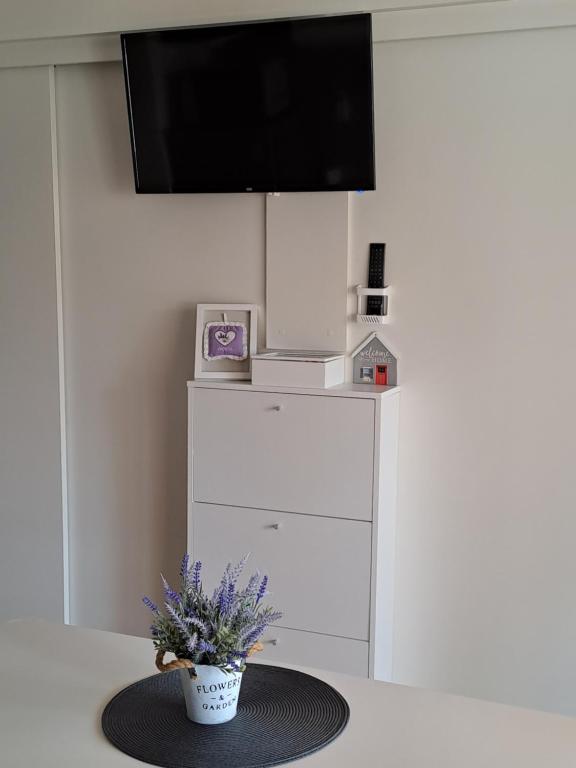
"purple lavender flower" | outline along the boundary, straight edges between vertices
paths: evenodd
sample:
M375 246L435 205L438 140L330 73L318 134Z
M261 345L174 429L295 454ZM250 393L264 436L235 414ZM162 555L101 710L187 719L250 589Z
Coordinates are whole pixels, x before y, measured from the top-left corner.
M242 593L242 597L248 599L256 597L258 584L261 575L257 572L251 576L245 589Z
M217 603L220 615L224 615L227 607L227 589L220 587L218 595Z
M146 608L150 608L151 611L159 616L160 616L160 611L158 607L155 602L145 595L142 599L142 601L146 607Z
M183 619L169 603L164 603L167 611L173 620L173 621L176 626L182 633L186 637L188 637L188 629Z
M145 596L142 598L142 602L153 612L157 614L159 614L159 610L157 605L149 598L149 597Z
M256 603L258 603L262 600L266 593L266 590L268 581L268 577L266 574L263 578L258 591L256 599Z
M228 582L235 585L242 572L249 555L247 553L242 559L235 567L232 567L231 564L228 564L226 571L227 572Z
M219 603L222 598L222 593L225 593L227 591L229 580L229 575L231 567L231 563L228 563L218 586L214 592L212 598L215 603Z
M181 601L180 596L176 591L172 589L163 575L161 577L162 579L164 590L165 595L168 601L179 605Z
M266 629L269 624L260 624L244 639L243 645L245 649L249 649L261 636Z
M193 655L196 649L196 648L198 636L196 632L187 640L186 645L186 647L189 654Z
M211 599L204 591L200 578L202 565L200 561L191 562L189 555L184 555L180 565L181 587L179 593L162 577L165 596L164 611L160 611L154 602L148 597L144 598L144 602L154 615L151 632L157 650L170 651L180 658L188 658L195 664L205 663L215 665L223 669L242 669L249 651L270 624L280 618L281 614L264 605L263 600L267 594L268 576L261 577L258 573L251 576L244 590L238 588L238 581L245 563L245 557L236 565L228 564Z
M238 636L238 641L240 645L244 645L246 638L251 634L261 621L260 617L256 615L252 615L246 622Z
M208 641L201 639L198 645L198 650L204 653L216 653L216 646Z
M231 582L226 585L221 587L219 591L218 604L219 612L221 617L225 617L229 614L234 598L234 586Z
M207 625L201 620L195 616L188 616L184 618L184 622L191 625L195 626L199 629L205 634L208 634L209 632Z
M214 591L212 595L212 603L215 605L219 605L222 593L225 588L226 587L222 585L222 581L217 588Z
M200 587L200 574L202 566L201 561L196 561L193 566L192 571L192 588L196 591L198 591Z
M227 596L226 615L229 616L233 613L234 604L235 600L235 586L233 582L228 583Z
M182 560L180 570L180 575L183 580L186 581L188 575L189 565L189 554L185 553Z
M269 625L278 621L282 618L283 614L282 612L273 612L266 614L264 617L267 625Z

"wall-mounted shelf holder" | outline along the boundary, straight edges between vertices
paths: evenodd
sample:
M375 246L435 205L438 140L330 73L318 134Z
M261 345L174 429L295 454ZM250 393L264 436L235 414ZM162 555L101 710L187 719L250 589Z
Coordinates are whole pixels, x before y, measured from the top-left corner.
M380 325L390 323L390 303L391 287L379 288L365 288L360 285L356 286L357 300L357 307L356 322L369 325ZM383 308L384 312L380 315L365 314L365 301L367 296L377 296L384 297Z

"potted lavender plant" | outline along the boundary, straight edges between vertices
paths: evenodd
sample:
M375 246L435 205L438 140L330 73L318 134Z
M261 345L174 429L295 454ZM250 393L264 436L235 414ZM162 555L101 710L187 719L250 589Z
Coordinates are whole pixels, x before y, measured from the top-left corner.
M205 593L201 579L201 561L190 563L189 555L184 555L180 570L180 591L174 591L163 576L165 614L146 596L142 600L154 615L151 632L156 650L156 667L163 672L178 669L185 698L188 719L201 724L216 724L229 721L235 716L242 677L247 658L264 647L258 641L267 627L283 615L262 603L267 593L268 578L257 573L250 577L244 589L239 589L237 585L246 561L246 557L236 566L228 564L218 586L210 597ZM175 661L164 663L164 655L170 651L177 657Z

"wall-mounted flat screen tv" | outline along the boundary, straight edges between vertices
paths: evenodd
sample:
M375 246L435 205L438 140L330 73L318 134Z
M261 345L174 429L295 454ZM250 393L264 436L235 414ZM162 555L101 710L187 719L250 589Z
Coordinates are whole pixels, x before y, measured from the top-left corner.
M137 193L274 192L367 190L375 188L374 157L371 20L369 13L338 16L280 20L128 33L121 35L136 189Z

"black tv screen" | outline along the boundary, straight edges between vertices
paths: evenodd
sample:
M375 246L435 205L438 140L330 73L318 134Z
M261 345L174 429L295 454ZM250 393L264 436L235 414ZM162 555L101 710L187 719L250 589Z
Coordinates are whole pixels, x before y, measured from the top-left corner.
M253 22L122 34L122 43L136 190L143 193L263 192L362 190L375 189L374 162L371 18L368 13L339 16Z

